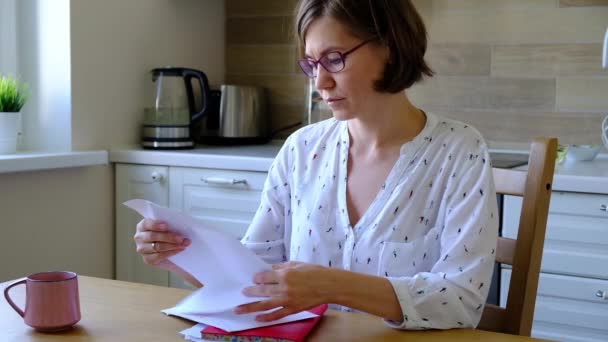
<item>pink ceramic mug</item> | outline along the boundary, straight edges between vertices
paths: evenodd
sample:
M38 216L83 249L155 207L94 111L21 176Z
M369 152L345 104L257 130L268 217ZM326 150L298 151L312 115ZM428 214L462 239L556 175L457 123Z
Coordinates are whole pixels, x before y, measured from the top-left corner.
M77 275L72 272L59 271L55 272L45 272L33 274L27 277L14 282L4 289L4 295L9 304L23 317L26 324L39 331L48 332L59 331L69 329L81 319ZM21 284L26 284L26 299L25 310L21 310L12 300L9 295L10 288Z

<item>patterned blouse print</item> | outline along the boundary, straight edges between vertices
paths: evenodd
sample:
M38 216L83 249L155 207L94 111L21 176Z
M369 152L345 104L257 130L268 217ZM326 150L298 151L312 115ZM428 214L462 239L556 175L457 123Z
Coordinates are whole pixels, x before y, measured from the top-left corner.
M385 321L389 326L404 329L444 329L458 327L475 327L479 321L489 289L495 256L498 230L497 204L487 146L478 131L468 125L427 113L427 124L417 137L401 147L400 156L369 208L353 227L349 222L346 201L347 165L349 145L347 122L330 119L301 129L289 137L271 167L262 195L261 204L242 242L270 264L290 260L313 263L388 278L400 302L403 314L403 322Z

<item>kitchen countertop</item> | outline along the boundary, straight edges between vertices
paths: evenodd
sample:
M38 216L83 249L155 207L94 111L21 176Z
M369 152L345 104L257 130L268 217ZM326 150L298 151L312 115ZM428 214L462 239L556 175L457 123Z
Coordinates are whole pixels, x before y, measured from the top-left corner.
M125 163L190 167L205 168L219 168L227 170L238 170L267 172L274 158L282 145L282 141L261 145L235 146L220 146L198 145L195 149L187 150L146 150L138 146L134 146L123 149L114 149L110 151L109 156L110 162L119 163Z
M237 170L267 172L272 161L282 145L283 141L275 141L264 145L236 146L218 146L200 145L191 150L145 150L138 146L132 146L119 149L114 149L109 152L109 161L115 163L123 163L204 168L217 168L227 170ZM563 191L608 194L608 154L600 154L593 162L571 162L567 160L556 167L553 187L553 191ZM512 160L521 160L520 156L526 156L526 150L515 149L511 146L507 145L502 146L498 144L491 144L490 152L494 163L506 165ZM526 166L515 168L525 170Z

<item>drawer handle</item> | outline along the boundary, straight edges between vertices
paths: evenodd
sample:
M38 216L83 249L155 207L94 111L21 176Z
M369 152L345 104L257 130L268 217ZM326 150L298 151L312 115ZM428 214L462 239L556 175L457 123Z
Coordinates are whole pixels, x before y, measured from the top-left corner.
M248 180L244 179L231 179L216 177L208 177L206 178L202 178L202 181L209 184L222 185L232 185L241 184L246 185Z
M607 209L608 206L605 204L601 204L600 206L600 210L605 212L608 211L608 207Z
M608 291L598 290L596 294L596 297L598 297L604 300L608 300Z
M163 174L160 173L155 171L154 173L153 171L150 177L153 182L163 182L164 178Z

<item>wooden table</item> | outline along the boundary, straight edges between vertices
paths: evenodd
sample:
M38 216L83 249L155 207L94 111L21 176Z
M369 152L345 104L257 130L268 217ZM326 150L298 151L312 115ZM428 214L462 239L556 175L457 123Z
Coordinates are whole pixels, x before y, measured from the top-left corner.
M195 324L179 318L166 316L159 310L171 307L188 294L188 290L177 289L89 277L79 275L79 285L82 319L71 331L49 334L39 333L25 325L22 318L9 306L1 295L0 300L0 341L177 341L185 341L178 332ZM384 326L380 319L369 315L346 313L329 310L312 335L309 341L400 341L416 339L430 341L520 341L533 340L529 338L469 329L457 329L445 331L397 331ZM23 309L25 285L11 289L11 296ZM10 282L0 283L1 292Z

